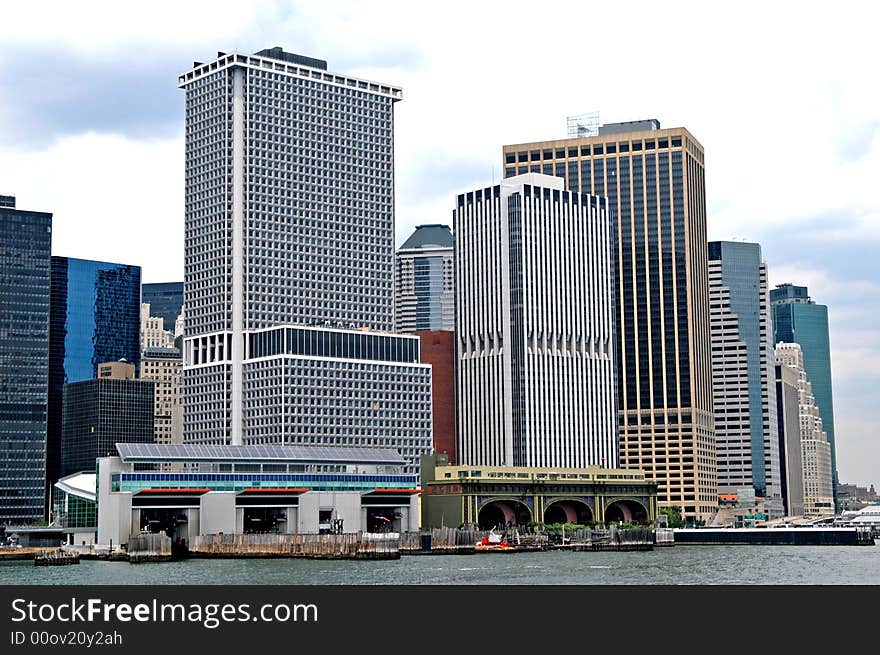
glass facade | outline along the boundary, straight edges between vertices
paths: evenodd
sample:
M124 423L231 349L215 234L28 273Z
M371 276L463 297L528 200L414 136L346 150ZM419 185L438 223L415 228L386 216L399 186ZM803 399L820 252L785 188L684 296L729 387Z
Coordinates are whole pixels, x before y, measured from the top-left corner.
M154 385L153 381L113 379L98 379L66 384L63 389L63 412L60 467L62 475L95 471L95 458L115 455L117 442L154 443Z
M63 390L65 384L94 379L97 375L98 364L123 358L139 367L140 355L140 314L141 268L136 266L52 256L51 285L51 312L49 336L49 388L47 474L50 484L59 479L62 423Z
M385 334L287 327L268 330L248 334L248 355L250 359L285 354L318 357L410 363L419 363L419 339Z
M151 316L164 318L164 329L174 332L175 322L180 314L183 303L183 282L171 282L167 283L151 283L142 285L142 302L150 304Z
M0 524L21 525L41 519L46 515L45 469L50 287L51 214L16 210L11 207L0 208Z
M770 292L774 332L774 342L799 343L803 353L804 367L812 387L813 393L831 449L833 487L836 498L837 475L830 343L827 305L816 304L809 296L807 287L784 284L778 286Z
M356 491L365 492L372 491L378 487L387 488L412 489L418 487L418 477L414 475L374 475L340 474L250 473L168 473L142 472L140 473L113 473L111 479L111 488L112 492L127 491L135 493L146 488L158 487L191 488L207 488L213 491L228 491L241 492L250 488L273 489L305 488L311 491L328 491L333 492Z

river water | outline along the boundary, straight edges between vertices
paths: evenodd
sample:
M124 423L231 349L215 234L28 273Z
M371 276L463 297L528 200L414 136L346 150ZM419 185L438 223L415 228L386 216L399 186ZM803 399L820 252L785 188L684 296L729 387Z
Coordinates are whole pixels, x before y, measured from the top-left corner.
M593 552L484 553L468 555L405 556L399 560L377 561L282 559L194 559L165 563L132 565L126 562L83 561L76 566L36 567L30 561L0 563L0 585L58 584L216 584L233 585L256 584L276 585L293 584L309 585L446 584L464 585L475 584L575 584L580 585L635 584L880 584L880 546L678 546L646 552L601 553Z

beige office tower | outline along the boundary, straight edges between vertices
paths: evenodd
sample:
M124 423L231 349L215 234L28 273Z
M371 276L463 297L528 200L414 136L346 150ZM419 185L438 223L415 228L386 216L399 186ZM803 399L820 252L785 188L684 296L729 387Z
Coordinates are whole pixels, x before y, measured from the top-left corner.
M534 171L563 178L569 190L608 196L616 233L615 249L617 310L615 330L621 466L642 469L659 484L658 499L660 506L681 506L684 517L708 519L718 508L710 341L704 156L701 144L684 128L661 129L657 120L602 125L590 136L503 146L505 178Z
M778 342L775 347L776 361L795 370L798 377L800 438L803 492L803 512L807 517L834 515L833 481L831 448L816 399L804 363L804 357L800 344L794 343Z

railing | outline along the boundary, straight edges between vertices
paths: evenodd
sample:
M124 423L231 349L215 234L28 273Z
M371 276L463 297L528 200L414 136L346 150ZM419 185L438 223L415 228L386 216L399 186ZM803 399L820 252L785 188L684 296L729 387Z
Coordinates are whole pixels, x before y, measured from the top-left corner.
M396 533L379 534L358 532L342 534L221 534L197 536L190 546L190 554L219 557L227 556L245 557L357 558L366 559L399 557L400 547L400 535Z

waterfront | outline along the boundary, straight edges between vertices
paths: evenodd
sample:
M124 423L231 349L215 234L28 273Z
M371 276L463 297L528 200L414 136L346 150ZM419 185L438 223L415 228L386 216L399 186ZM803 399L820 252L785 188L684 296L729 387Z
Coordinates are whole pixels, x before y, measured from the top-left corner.
M11 562L0 564L0 585L45 584L209 584L242 585L248 584L359 585L394 584L418 585L433 584L471 585L476 584L583 584L865 584L880 585L880 547L861 546L679 546L647 552L595 553L552 552L404 557L399 560L379 561L285 559L193 559L168 563L132 565L125 562L82 561L78 567L35 567L32 562Z

